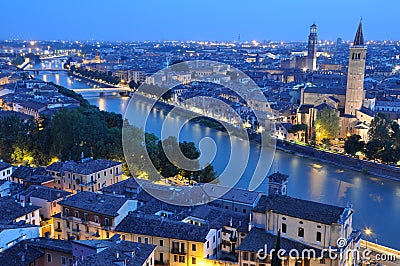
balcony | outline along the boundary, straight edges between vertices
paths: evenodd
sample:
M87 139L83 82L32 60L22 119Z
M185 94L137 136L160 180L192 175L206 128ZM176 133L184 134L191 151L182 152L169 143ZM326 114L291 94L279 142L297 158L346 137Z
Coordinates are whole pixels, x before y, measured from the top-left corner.
M111 230L111 226L110 225L106 225L102 224L101 227L104 231L105 230L110 231Z
M180 250L176 248L172 248L171 250L171 254L177 254L186 255L186 254L185 250Z
M86 225L88 224L88 222L87 218L83 218L82 217L81 222Z

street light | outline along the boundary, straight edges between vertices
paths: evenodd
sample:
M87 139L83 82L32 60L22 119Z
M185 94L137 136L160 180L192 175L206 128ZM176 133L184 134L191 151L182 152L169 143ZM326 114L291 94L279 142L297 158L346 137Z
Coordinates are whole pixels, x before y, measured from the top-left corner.
M365 227L364 232L367 237L368 239L370 235L371 236L373 233L371 228L366 228ZM368 248L368 240L366 240L366 248Z

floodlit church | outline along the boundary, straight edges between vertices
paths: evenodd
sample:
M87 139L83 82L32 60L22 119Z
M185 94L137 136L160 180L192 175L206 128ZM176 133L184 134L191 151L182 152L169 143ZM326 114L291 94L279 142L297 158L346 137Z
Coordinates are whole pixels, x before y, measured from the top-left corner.
M336 115L340 116L340 127L339 138L345 138L351 135L356 134L361 136L363 140L368 140L368 134L369 126L375 115L374 109L375 99L366 97L366 93L364 89L364 80L367 48L365 44L363 35L362 22L360 22L353 44L350 49L350 54L347 78L347 89L308 87L302 90L301 97L301 103L297 111L297 120L299 124L308 124L309 136L314 132L315 122L318 113L327 108L336 111Z

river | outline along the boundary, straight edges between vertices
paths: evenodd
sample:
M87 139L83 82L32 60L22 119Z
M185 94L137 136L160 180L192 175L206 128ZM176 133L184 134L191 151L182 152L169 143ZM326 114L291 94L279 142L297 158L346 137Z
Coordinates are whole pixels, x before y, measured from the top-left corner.
M395 248L400 250L400 228L400 182L379 178L328 164L317 162L313 160L279 151L276 151L270 173L278 171L289 175L288 194L290 196L333 205L344 206L351 203L355 209L354 222L354 227L362 230L368 227L372 229L373 233L368 240ZM206 136L211 137L216 142L218 149L215 159L212 163L217 172L222 173L227 163L226 147L230 145L229 136L222 132L192 123L188 123L183 128L179 136L180 140L192 141L198 144L200 140ZM123 114L129 103L129 97L86 97L90 103L104 110ZM47 81L51 81L68 88L87 88L91 84L71 78L64 72L41 72L37 77ZM164 110L153 110L147 120L146 131L153 133L160 137L160 128L166 115ZM246 188L251 171L255 168L258 158L257 148L252 147L249 165L237 186ZM130 115L141 117L148 111L149 106L143 102L130 103ZM257 190L265 191L267 187L264 182ZM182 118L176 117L175 123L179 124Z

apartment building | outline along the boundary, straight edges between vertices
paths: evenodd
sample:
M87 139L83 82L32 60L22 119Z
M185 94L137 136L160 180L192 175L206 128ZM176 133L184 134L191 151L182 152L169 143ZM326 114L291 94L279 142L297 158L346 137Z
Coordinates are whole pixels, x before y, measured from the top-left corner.
M56 162L47 167L47 174L51 175L55 180L54 187L58 189L76 193L80 191L96 192L107 186L114 184L122 180L122 163L114 161L101 159L95 160L90 158L79 161Z
M92 192L81 192L60 201L58 203L61 207L61 213L53 216L54 220L54 234L56 239L63 239L67 240L73 238L77 240L107 239L111 237L116 226L127 216L129 212L136 210L137 206L137 201L109 195L104 195Z

